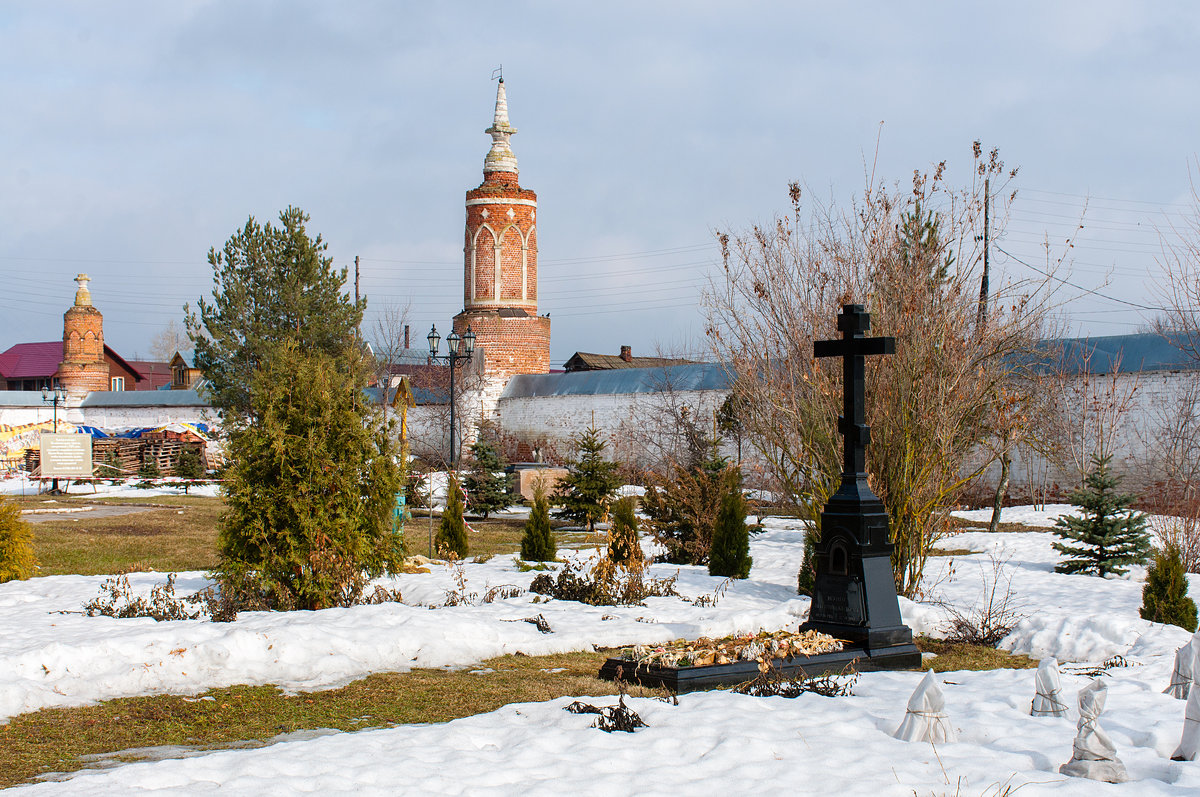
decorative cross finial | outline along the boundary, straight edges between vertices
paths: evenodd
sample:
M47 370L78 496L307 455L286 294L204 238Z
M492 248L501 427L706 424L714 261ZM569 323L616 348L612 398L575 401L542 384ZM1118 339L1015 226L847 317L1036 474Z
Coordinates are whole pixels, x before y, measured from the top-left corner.
M77 282L78 287L75 299L75 306L91 306L91 301L90 294L87 285L90 280L87 274L81 273L73 280Z
M485 159L484 172L518 172L517 160L509 144L510 137L518 131L512 127L509 120L505 85L502 76L498 83L493 125L484 131L492 136L493 144Z
M870 330L870 316L861 305L845 304L838 318L838 329L844 334L841 340L814 341L814 356L819 358L839 356L843 358L844 396L843 414L838 421L839 432L844 436L844 460L843 481L865 479L866 473L865 448L870 440L869 427L865 422L865 356L894 353L895 339L891 337L865 338L864 333Z

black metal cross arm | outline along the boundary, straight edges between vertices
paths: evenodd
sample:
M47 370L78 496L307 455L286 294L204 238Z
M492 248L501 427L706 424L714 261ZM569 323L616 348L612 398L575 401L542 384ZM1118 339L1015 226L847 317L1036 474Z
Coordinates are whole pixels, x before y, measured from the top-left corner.
M841 340L814 341L814 357L843 357L844 397L843 415L839 418L838 427L844 438L844 476L865 475L865 448L870 439L869 428L865 423L865 357L895 353L895 340L891 337L863 337L870 327L870 316L861 305L844 305L838 317L838 327L843 335Z

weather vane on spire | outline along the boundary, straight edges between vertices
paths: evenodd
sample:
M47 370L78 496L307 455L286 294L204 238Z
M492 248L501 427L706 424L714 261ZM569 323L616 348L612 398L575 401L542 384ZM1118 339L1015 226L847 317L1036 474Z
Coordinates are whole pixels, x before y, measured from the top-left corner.
M503 69L502 64L500 66L492 70L491 79L495 80L498 78L500 83L504 83L503 76Z

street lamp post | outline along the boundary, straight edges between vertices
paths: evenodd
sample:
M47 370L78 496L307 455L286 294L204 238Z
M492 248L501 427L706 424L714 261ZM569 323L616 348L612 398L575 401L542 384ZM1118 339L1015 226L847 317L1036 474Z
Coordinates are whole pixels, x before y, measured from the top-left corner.
M65 405L66 397L65 391L60 387L57 386L52 389L45 387L42 388L42 397L44 403L53 405L52 417L53 433L57 433L57 408L61 402ZM58 479L54 478L52 485L52 493L58 493L59 489Z
M450 440L449 467L453 469L456 463L455 440L455 370L473 357L476 336L469 325L464 335L460 337L457 332L452 331L446 338L448 354L439 356L438 351L441 337L436 330L436 325L433 325L427 339L430 351L430 359L447 361L450 369L450 393L449 397L450 413ZM462 354L458 353L461 341Z

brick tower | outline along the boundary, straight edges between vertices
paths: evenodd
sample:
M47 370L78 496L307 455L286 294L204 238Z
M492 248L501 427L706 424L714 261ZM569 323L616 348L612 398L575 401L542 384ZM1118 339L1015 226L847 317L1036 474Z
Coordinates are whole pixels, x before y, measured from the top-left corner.
M463 335L469 325L476 335L476 350L482 352L483 386L479 389L482 415L491 415L508 379L516 374L547 373L550 365L550 318L537 314L537 273L536 192L518 186L518 163L508 141L516 131L509 122L504 79L499 80L493 123L486 131L494 140L484 162L482 184L466 193L464 310L454 318L454 330Z
M64 313L63 348L63 361L59 364L58 376L60 385L70 396L81 397L91 391L106 391L110 389L109 366L105 358L102 326L103 318L99 310L92 306L87 284L90 280L86 274L80 274L74 279L79 286L75 298L74 305Z

